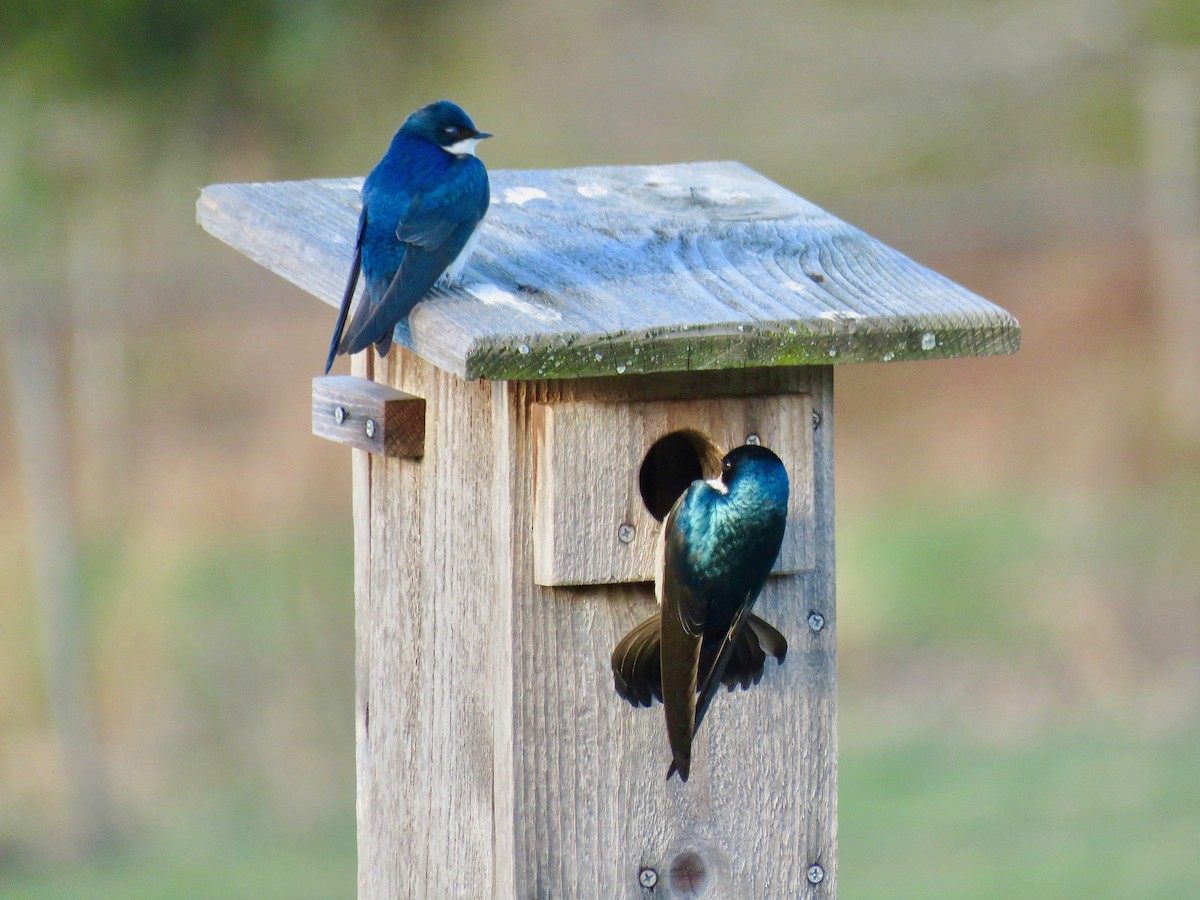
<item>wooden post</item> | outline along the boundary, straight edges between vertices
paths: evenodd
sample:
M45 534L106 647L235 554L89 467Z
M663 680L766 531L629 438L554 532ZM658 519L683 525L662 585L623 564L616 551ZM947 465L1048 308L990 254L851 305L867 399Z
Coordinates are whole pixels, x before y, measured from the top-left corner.
M360 897L823 897L836 895L836 708L832 442L834 362L905 359L1015 351L1020 331L1009 315L735 163L492 174L493 205L466 288L429 297L410 316L411 337L382 360L367 352L353 359L353 375L379 384L388 397L424 400L423 456L394 456L353 450L356 567L358 836ZM787 635L790 653L752 691L718 696L700 734L690 782L664 781L668 753L661 711L630 708L614 692L608 658L620 635L654 608L647 564L657 523L639 475L651 449L670 434L679 438L680 470L705 474L716 454L750 439L779 449L794 486L784 553L756 608ZM357 181L328 181L286 185L225 185L205 189L198 206L201 223L213 233L326 300L337 302L354 232Z

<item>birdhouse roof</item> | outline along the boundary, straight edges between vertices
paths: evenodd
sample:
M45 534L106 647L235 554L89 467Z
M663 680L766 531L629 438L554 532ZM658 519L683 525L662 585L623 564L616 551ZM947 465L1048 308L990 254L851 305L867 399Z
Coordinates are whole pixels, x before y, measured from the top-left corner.
M432 363L465 378L533 379L766 366L877 362L1015 353L1021 332L1015 317L737 162L706 162L669 165L490 171L492 202L461 285L432 291L410 314L409 348ZM197 208L200 225L219 239L336 308L353 258L361 178L209 186L202 190ZM315 368L324 358L325 347L312 347Z

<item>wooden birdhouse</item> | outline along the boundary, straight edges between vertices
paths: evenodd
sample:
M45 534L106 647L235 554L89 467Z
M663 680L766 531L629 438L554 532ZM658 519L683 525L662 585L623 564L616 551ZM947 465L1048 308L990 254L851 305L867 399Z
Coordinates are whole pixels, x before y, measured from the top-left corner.
M353 357L351 376L314 379L313 431L354 447L359 892L361 897L817 897L837 894L837 763L833 509L833 380L837 364L1013 353L1020 342L1012 316L739 164L719 163L491 173L493 200L463 287L435 291L411 313L411 335L382 360L371 350ZM784 548L754 611L780 628L791 646L752 690L718 695L699 733L690 782L663 780L669 757L661 709L633 709L615 694L609 658L617 639L655 608L650 582L659 520L692 479L713 476L721 454L748 441L770 446L788 467L792 489ZM331 305L338 304L352 256L360 180L209 186L197 204L200 223L212 234ZM326 348L304 348L318 371Z

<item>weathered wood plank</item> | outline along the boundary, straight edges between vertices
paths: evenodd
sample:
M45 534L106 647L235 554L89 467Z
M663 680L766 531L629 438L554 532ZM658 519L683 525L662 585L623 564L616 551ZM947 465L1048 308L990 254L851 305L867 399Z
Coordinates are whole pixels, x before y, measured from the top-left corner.
M377 378L398 390L426 396L430 414L426 453L421 462L355 454L359 867L361 897L645 898L638 870L653 867L659 879L655 897L690 896L671 886L671 870L693 854L706 871L707 897L834 896L836 892L836 751L832 486L832 369L789 368L484 384L457 379L402 349L385 361L364 353L353 361L359 375L371 360ZM813 444L813 571L772 578L756 609L788 636L790 653L753 691L720 695L704 725L690 782L664 781L668 754L660 710L633 710L614 692L608 657L620 636L654 607L647 586L540 587L534 583L535 406L577 403L653 403L686 396L699 406L727 397L808 396L822 423L814 433L811 418L794 423ZM823 866L826 880L814 887L804 875L811 864ZM612 471L641 465L638 455L609 461ZM806 624L811 611L824 617L819 631Z
M425 434L425 400L352 375L348 376L321 376L313 379L312 406L312 430L314 435L380 455L416 458L423 455Z
M379 813L378 781L370 731L370 699L374 671L373 648L377 642L373 634L378 625L378 599L374 592L372 570L373 553L371 512L372 508L372 454L358 449L352 451L352 510L354 529L355 676L356 813L358 860L358 898L381 896L379 881L387 877L387 858L380 853L377 817ZM351 361L351 374L368 380L373 378L374 354L356 354Z
M375 377L392 388L425 397L429 414L425 454L421 460L374 456L355 468L357 689L359 710L358 791L359 897L489 897L494 883L493 775L493 689L494 617L504 615L503 600L494 594L503 560L494 550L489 522L495 481L487 462L493 458L490 385L462 381L401 350L386 360L375 360Z
M497 545L498 557L511 557L512 797L496 814L507 815L515 832L513 881L498 887L503 897L646 898L637 876L643 866L656 870L656 897L695 896L671 885L671 870L693 853L705 868L705 897L836 897L836 760L835 631L832 484L832 370L824 367L669 376L510 383L496 387L504 392L506 433L499 434L513 505L507 540ZM660 708L635 710L615 696L608 658L619 637L654 608L648 586L542 587L533 583L532 521L535 468L534 405L564 402L652 401L686 395L702 406L710 396L795 394L810 394L822 424L813 434L815 561L813 572L771 578L755 610L780 627L791 643L788 658L751 691L720 695L700 734L695 766L688 784L663 780L668 753ZM824 881L814 886L805 875L814 863L823 867ZM806 623L812 611L823 617L819 631ZM633 460L612 460L612 466L639 464ZM508 822L498 818L498 834Z
M657 440L682 431L709 442L712 448L707 470L689 474L679 459L666 462L672 469L683 469L685 478L719 476L719 457L751 437L777 452L791 477L788 526L774 572L785 575L809 570L813 567L812 440L812 404L807 394L616 403L590 402L535 404L531 412L536 452L534 512L535 581L546 586L628 583L654 580L653 561L660 526L647 507L640 488L640 466L627 464L629 460L643 460Z
M537 379L742 367L867 362L1011 353L1019 347L1019 327L1014 317L738 163L714 162L647 167L604 167L563 170L492 171L493 201L463 287L434 291L410 316L411 336L397 333L419 356L466 378ZM197 205L198 220L212 234L333 306L339 302L352 254L360 179L335 179L299 182L213 185L203 190Z

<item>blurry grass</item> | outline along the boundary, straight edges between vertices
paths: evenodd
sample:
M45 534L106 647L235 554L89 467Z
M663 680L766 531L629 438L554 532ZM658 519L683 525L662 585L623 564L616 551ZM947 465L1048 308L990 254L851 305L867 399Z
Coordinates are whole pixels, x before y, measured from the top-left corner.
M329 900L356 896L356 864L353 820L346 820L343 827L319 839L309 838L303 841L263 832L248 840L233 840L227 835L209 833L202 836L177 834L150 840L133 852L89 864L64 864L49 871L32 869L5 874L0 869L0 898L7 900L158 900L209 898L228 900L286 898L298 900Z
M972 745L939 734L894 745L861 746L865 736L842 736L840 808L840 879L842 896L872 898L1006 898L1010 897L1171 898L1194 896L1200 884L1200 766L1200 729L1194 725L1172 733L1145 734L1117 726L1080 729L1049 727L1028 742L1002 747Z
M186 545L105 532L85 540L82 569L96 654L109 766L123 826L117 853L89 861L61 862L61 815L56 760L37 760L42 776L13 783L0 817L0 898L349 897L355 892L353 713L353 594L350 521L339 519L254 534L198 534ZM17 676L23 684L39 683L30 659Z
M871 642L914 646L962 641L1009 644L1025 633L1024 621L1015 609L1028 568L1038 562L1039 528L1036 508L1024 497L1017 499L997 494L975 497L952 496L902 497L874 505L869 515L842 515L838 527L840 622L854 629L864 629Z
M1190 546L1200 529L1200 476L1179 475L1097 495L1023 492L938 493L873 499L870 514L839 512L839 618L841 706L840 884L845 897L1195 897L1200 877L1200 720L1193 686L1200 661L1194 635L1200 634L1200 564Z
M1073 653L1080 665L1126 665L1150 675L1167 663L1193 664L1195 646L1181 635L1200 633L1199 559L1193 551L1194 536L1200 532L1200 471L1097 495L1041 493L1036 490L909 494L873 501L870 512L838 510L838 588L840 649L851 654L902 656L919 662L925 653L965 652L995 656L1052 669Z

